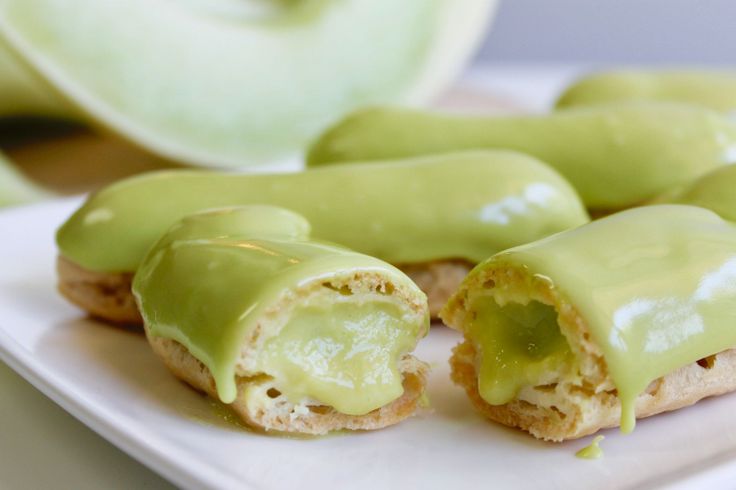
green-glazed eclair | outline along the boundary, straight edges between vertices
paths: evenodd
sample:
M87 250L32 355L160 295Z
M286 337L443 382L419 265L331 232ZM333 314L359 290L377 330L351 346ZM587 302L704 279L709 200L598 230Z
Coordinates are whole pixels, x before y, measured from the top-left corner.
M703 208L679 205L659 205L628 210L563 233L500 253L475 267L440 314L445 323L464 333L465 341L456 347L451 361L453 381L464 387L475 406L490 419L528 431L536 437L556 441L584 436L605 427L620 425L624 432L633 430L635 419L693 404L702 398L736 390L736 225Z
M573 184L587 206L598 214L638 205L671 187L684 183L720 166L736 161L736 124L714 111L684 104L633 103L624 105L603 105L560 111L547 115L513 117L452 115L394 108L378 108L356 112L327 131L310 149L308 159L309 166L359 160L396 158L474 148L506 148L533 155L556 169Z
M676 203L693 205L709 209L715 212L725 219L736 222L736 166L733 165L717 169L687 184L668 191L654 201L658 203Z
M607 103L637 101L681 102L698 105L723 112L731 112L736 110L736 72L692 70L623 70L591 74L580 79L565 90L555 105L559 108Z
M267 206L248 206L197 213L178 222L154 245L141 264L133 282L133 292L142 314L147 335L153 348L177 377L229 405L250 426L267 430L315 434L342 429L377 429L397 422L414 413L423 395L427 366L410 355L418 340L425 335L430 324L426 297L406 275L389 264L342 247L310 239L310 226L303 217L285 209Z
M146 252L167 228L187 214L213 207L250 204L277 205L300 213L310 222L315 237L340 244L400 266L429 294L432 313L436 313L472 266L494 252L582 224L589 219L573 188L552 169L525 155L503 151L480 151L427 157L375 164L343 165L291 174L237 175L213 172L173 171L150 174L121 181L93 195L58 231L60 289L68 298L94 314L109 319L128 322L140 321L130 293L130 279Z

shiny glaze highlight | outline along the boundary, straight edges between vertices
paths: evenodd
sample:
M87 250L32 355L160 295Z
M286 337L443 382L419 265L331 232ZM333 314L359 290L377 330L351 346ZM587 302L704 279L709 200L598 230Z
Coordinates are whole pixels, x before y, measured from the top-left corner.
M505 148L533 155L556 169L573 184L588 208L601 211L612 211L640 204L671 187L687 182L713 169L736 161L736 124L715 112L689 105L642 103L636 104L603 105L571 109L540 116L460 116L394 108L378 108L356 112L327 131L310 149L308 163L313 166L357 160L396 158L475 148Z
M58 231L57 241L61 254L81 266L95 271L114 272L134 271L151 245L177 220L190 213L213 207L249 204L266 204L284 207L299 212L310 222L314 236L396 264L413 263L444 259L461 259L478 262L503 249L534 240L588 221L587 214L572 187L554 171L530 157L507 151L479 151L362 165L343 165L291 174L243 175L210 172L176 171L153 173L121 181L93 195Z
M665 70L629 70L598 73L586 76L572 84L560 97L555 106L559 108L618 102L641 101L682 102L701 106L722 112L733 112L736 108L736 72L695 70L689 71Z

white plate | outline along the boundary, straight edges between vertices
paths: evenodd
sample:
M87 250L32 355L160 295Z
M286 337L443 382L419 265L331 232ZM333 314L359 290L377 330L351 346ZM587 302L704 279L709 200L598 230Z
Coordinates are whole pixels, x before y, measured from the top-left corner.
M736 396L730 395L704 401L691 408L641 421L633 434L625 437L614 430L605 431L604 459L595 461L575 459L574 453L590 439L554 445L540 442L525 434L489 423L473 412L463 393L448 380L447 356L458 336L442 327L435 328L419 349L419 355L434 366L428 389L435 413L417 417L389 429L368 433L342 434L316 439L290 439L254 434L225 419L219 407L175 380L149 350L143 336L89 320L55 293L53 232L80 201L64 200L0 212L0 358L77 418L145 464L184 488L296 488L303 489L376 488L550 488L576 489L731 486L736 482L736 426L733 422Z

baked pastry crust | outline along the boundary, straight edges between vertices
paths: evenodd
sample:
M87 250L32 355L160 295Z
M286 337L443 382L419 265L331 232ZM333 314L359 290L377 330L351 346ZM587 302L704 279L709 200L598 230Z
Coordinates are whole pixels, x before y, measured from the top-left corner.
M409 354L400 361L400 367L403 377L404 394L391 403L374 410L364 415L349 415L341 413L331 407L317 404L297 406L291 403L277 389L272 378L264 375L249 378L238 376L236 381L238 393L236 399L229 407L249 426L260 430L318 435L322 435L335 430L375 430L395 424L416 413L420 407L425 387L429 366ZM149 336L149 341L153 349L174 375L196 389L205 393L217 400L215 381L207 367L189 353L186 348L174 340ZM269 401L254 407L247 402L246 390L256 390L262 394L260 398Z

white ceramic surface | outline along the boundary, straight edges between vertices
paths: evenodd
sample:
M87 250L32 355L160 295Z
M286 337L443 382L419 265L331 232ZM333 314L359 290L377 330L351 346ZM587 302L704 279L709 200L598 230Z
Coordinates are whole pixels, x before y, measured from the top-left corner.
M434 412L378 432L336 435L317 439L290 439L253 434L227 420L217 405L175 380L149 350L141 335L88 320L76 309L65 302L55 291L53 231L80 201L66 200L0 211L0 358L62 407L116 445L178 485L187 488L321 488L522 488L601 489L607 488L702 487L726 488L736 483L736 425L732 424L736 396L728 395L704 401L691 408L641 421L633 434L625 437L614 430L605 431L605 459L594 461L578 460L573 454L590 439L555 445L540 442L525 434L489 423L473 412L463 393L448 380L447 356L458 336L442 327L435 328L419 348L419 356L431 362L434 368L428 388Z

